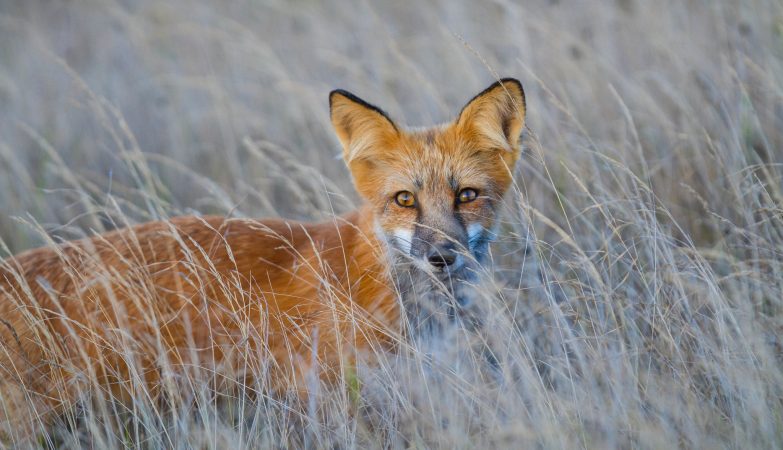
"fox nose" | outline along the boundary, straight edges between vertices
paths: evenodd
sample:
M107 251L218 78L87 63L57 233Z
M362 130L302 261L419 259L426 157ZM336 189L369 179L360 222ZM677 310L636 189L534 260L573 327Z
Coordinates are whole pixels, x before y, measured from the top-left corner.
M438 269L442 269L455 263L457 259L457 256L452 245L444 245L440 246L435 246L431 248L427 255L428 262L434 267Z

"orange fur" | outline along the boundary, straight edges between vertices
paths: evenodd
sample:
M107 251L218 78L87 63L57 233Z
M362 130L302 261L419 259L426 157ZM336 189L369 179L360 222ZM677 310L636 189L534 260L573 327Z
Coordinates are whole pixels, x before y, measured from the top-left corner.
M394 192L413 189L411 182L424 183L415 193L420 204L445 198L434 211L454 205L453 180L484 190L486 198L458 207L461 220L491 228L488 205L502 196L510 184L510 169L518 157L517 139L524 123L524 94L516 80L503 80L473 99L452 124L421 131L403 131L382 112L341 90L331 94L332 119L357 188L368 204L332 222L308 224L279 220L253 220L212 217L185 217L145 224L62 245L28 251L7 260L0 270L0 367L4 372L3 392L6 402L44 405L54 411L73 400L86 373L118 396L131 395L135 380L141 380L153 394L170 382L160 377L164 365L186 373L194 364L249 377L254 371L243 371L250 357L270 360L275 389L307 390L305 375L313 369L323 377L334 377L360 353L372 347L391 347L402 333L400 304L391 273L392 248L378 233L417 225L414 210L390 206ZM6 421L14 417L14 405L6 405Z

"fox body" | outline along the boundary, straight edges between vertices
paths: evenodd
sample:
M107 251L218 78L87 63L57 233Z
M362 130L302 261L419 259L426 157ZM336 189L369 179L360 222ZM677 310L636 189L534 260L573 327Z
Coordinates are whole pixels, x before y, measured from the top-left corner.
M175 373L186 379L195 367L208 367L211 372L252 378L266 363L272 389L306 390L308 372L332 378L358 355L373 349L390 348L411 333L418 333L471 302L462 287L470 284L483 261L494 233L496 210L511 182L511 171L519 155L518 140L524 124L524 94L519 81L504 78L472 99L452 123L427 129L404 130L381 110L340 89L330 94L331 118L357 189L366 202L358 210L328 222L312 224L278 220L229 219L220 217L184 217L126 228L79 241L29 251L6 260L0 268L0 401L0 419L30 421L21 408L34 404L38 412L62 408L96 384L115 395L130 395L141 382L153 394L178 381Z

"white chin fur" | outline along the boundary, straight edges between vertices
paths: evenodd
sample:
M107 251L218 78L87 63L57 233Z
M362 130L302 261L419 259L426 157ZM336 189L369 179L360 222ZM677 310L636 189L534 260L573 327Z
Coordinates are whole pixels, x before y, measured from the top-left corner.
M470 224L467 228L468 237L469 241L472 241L477 237L484 231L484 227L481 224L477 223L472 223L474 224Z
M394 246L400 251L406 255L409 255L410 253L413 234L412 230L404 229L393 229L394 242Z

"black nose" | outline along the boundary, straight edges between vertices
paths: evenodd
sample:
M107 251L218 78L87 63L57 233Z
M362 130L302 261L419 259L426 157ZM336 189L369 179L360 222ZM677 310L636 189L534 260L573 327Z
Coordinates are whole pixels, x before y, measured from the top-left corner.
M435 247L437 248L432 248L428 254L428 260L431 265L436 268L441 269L447 266L451 265L456 261L457 257L453 250L449 247Z

